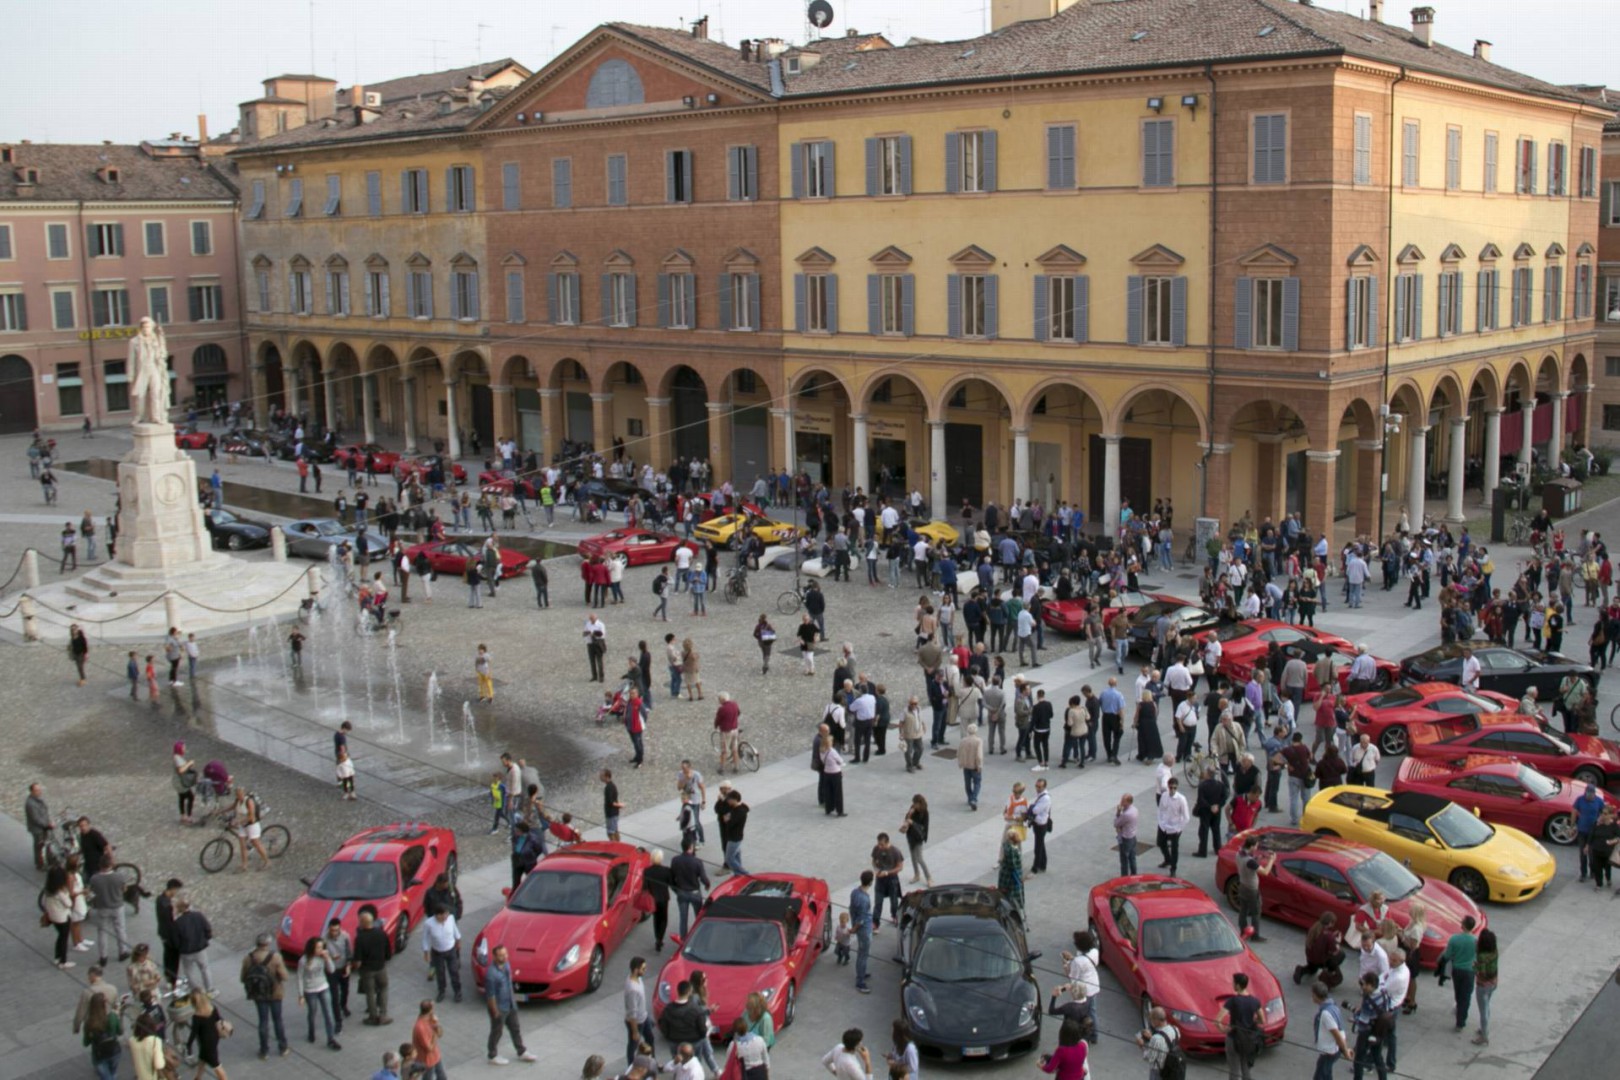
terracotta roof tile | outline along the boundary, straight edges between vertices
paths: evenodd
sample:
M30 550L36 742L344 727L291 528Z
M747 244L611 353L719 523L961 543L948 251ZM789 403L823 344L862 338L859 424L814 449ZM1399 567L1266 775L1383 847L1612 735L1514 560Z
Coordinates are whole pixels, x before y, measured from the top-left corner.
M14 163L0 167L0 201L32 202L91 201L234 200L237 194L218 173L195 157L151 158L137 146L94 144L45 144L13 145ZM38 168L39 184L19 192L18 170ZM107 183L97 173L104 166L118 169L119 183Z

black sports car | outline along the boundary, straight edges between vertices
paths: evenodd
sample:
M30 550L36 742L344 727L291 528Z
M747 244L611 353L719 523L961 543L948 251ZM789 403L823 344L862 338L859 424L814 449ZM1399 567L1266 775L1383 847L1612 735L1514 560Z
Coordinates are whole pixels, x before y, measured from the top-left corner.
M592 479L584 481L577 490L574 496L575 500L593 500L600 506L611 511L619 511L624 509L633 495L639 495L644 503L650 503L654 497L653 493L635 484L615 478L605 478L600 480Z
M1040 1043L1041 995L1031 967L1040 954L1029 952L1019 913L997 888L974 885L953 885L914 891L905 897L901 910L899 932L903 971L900 990L902 1014L910 1025L920 1053L947 1061L998 1060L1035 1050Z
M1481 666L1480 689L1520 697L1532 686L1536 687L1541 701L1552 702L1563 679L1571 673L1580 674L1596 690L1599 673L1590 665L1557 653L1527 649L1517 649L1482 644L1472 649ZM1437 681L1460 684L1464 645L1453 642L1401 660L1401 679L1408 683Z
M1182 638L1212 629L1223 624L1223 616L1198 606L1173 600L1169 601L1155 601L1141 606L1128 617L1129 652L1140 655L1151 655L1154 641L1154 628L1161 614L1167 616L1177 627Z
M267 446L273 456L276 452L280 437L273 433L258 429L229 430L220 440L220 448L229 454L239 454L257 457L265 456Z
M216 550L224 548L234 551L268 546L270 542L270 525L241 518L227 510L220 508L205 510L205 526L210 535L212 545Z

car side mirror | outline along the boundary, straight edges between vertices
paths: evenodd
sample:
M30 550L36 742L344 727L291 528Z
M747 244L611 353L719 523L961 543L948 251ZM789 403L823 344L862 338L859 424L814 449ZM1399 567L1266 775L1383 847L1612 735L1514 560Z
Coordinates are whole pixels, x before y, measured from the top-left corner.
M1532 802L1536 801L1536 796L1532 793L1528 791L1521 792L1521 800L1525 802Z
M678 934L669 934L669 940L672 945L678 949L682 943L682 937Z
M509 899L513 890L509 887L503 887L501 890L501 895L505 898Z
M1026 959L1028 963L1032 964L1043 955L1040 950L1028 952Z
M303 877L299 879L301 883L307 887L312 887L313 883L311 879L307 877Z

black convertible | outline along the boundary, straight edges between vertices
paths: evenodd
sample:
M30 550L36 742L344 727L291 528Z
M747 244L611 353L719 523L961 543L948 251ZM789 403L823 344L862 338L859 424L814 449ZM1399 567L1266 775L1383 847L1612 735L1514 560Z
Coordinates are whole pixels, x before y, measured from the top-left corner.
M1534 685L1542 702L1552 702L1563 679L1572 672L1586 678L1595 692L1600 674L1590 665L1557 653L1528 649L1517 649L1481 643L1472 649L1481 667L1479 688L1519 698ZM1401 660L1401 675L1404 682L1445 682L1460 684L1465 644L1453 642Z

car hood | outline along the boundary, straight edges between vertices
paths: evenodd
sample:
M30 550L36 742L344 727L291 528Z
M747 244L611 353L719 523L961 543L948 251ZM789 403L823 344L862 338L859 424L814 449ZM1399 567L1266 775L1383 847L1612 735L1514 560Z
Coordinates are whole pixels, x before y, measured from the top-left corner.
M658 985L668 984L672 990L681 981L688 979L694 969L704 970L709 986L709 1004L715 1008L714 1020L717 1025L725 1025L742 1013L748 994L763 988L779 988L785 980L786 960L757 965L695 964L678 955L667 963L658 976ZM771 1002L774 1007L777 990L773 989Z
M1411 897L1392 905L1392 910L1406 917L1400 921L1403 926L1410 922L1409 909L1413 900L1421 899L1427 907L1426 921L1430 930L1443 935L1447 938L1462 931L1462 921L1466 916L1475 919L1476 931L1487 926L1487 916L1478 906L1459 890L1447 883L1425 877L1423 887Z
M332 900L306 895L300 897L289 906L285 916L291 919L291 931L282 935L300 948L311 937L323 936L331 919L338 919L344 931L352 936L358 928L359 909L366 904L374 905L378 913L377 924L388 929L399 912L398 897L388 897L378 900Z
M1039 992L1035 984L1020 974L1001 979L970 983L946 983L924 978L914 978L902 987L903 1010L906 1018L923 1038L931 1042L969 1045L995 1044L1011 1038L1034 1024L1033 1017L1020 1026L1019 1015L1024 1003L1035 1002L1035 1013L1040 1012ZM918 1022L913 1008L921 1008L927 1017L926 1025Z
M1476 848L1459 850L1456 855L1473 863L1490 876L1495 876L1498 867L1513 866L1527 873L1532 881L1550 879L1555 869L1555 863L1549 852L1535 839L1515 828L1496 825L1496 834L1490 841Z
M1231 956L1184 962L1142 962L1142 970L1147 976L1147 991L1156 1004L1205 1018L1208 1029L1213 1031L1213 1020L1219 1013L1225 1000L1232 992L1232 976L1240 971L1249 977L1249 993L1263 1004L1282 995L1276 978L1256 956L1246 951ZM1270 1028L1274 1022L1262 1016L1261 1027Z
M1600 737L1576 734L1572 736L1566 734L1564 737L1571 740L1580 753L1612 763L1620 762L1620 745Z
M507 945L514 972L529 974L531 982L538 979L541 971L549 974L556 962L570 946L588 938L597 920L596 916L573 916L524 912L502 909L486 926L482 935L492 951L496 944Z

